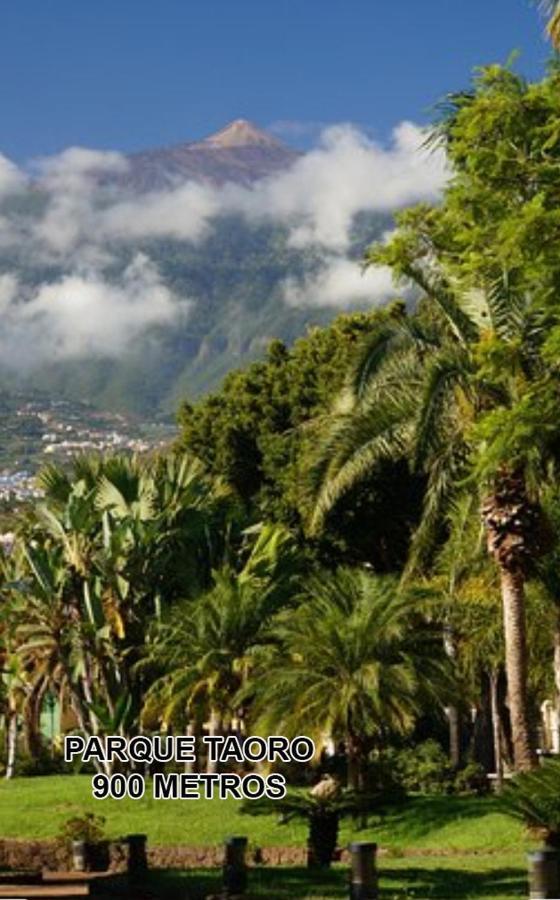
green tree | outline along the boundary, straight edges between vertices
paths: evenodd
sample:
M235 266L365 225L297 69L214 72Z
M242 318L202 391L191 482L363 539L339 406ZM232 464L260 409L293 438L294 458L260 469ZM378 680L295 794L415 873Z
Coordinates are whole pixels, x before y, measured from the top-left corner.
M146 460L121 457L76 460L73 471L51 466L40 475L46 498L23 525L13 553L6 562L5 603L13 622L14 638L9 653L22 664L35 694L49 688L69 698L81 729L87 734L134 732L151 674L136 665L142 658L149 625L181 598L196 596L210 584L212 565L223 560L236 520L230 493L217 480L209 478L200 463L189 457Z
M214 474L224 479L241 499L253 518L280 521L296 531L303 543L302 521L308 516L310 499L304 488L309 457L317 439L317 424L328 411L332 398L342 386L348 365L361 341L395 312L390 310L339 316L328 328L314 328L289 349L277 340L270 344L266 359L229 375L220 391L192 406L184 405L180 418L182 428L180 445L206 461ZM380 571L395 570L405 557L408 539L418 508L418 485L403 462L390 460L367 492L363 491L341 503L329 521L329 528L313 546L307 540L307 549L329 560L338 559L349 563L369 561Z
M374 476L380 461L407 453L427 479L423 518L413 540L409 570L428 564L434 547L445 538L446 510L462 490L478 491L490 554L498 566L503 603L509 702L517 768L529 768L535 762L527 701L527 651L524 585L548 539L538 500L538 485L556 459L558 367L557 285L560 274L557 252L559 222L555 199L559 185L560 136L558 130L560 75L555 70L542 83L529 85L508 70L490 66L478 75L472 92L450 97L433 139L444 143L451 166L451 176L440 207L421 206L400 214L395 237L369 251L368 263L390 265L397 279L414 286L419 298L418 314L381 325L360 361L314 471L317 494L314 523L317 528L347 489Z
M147 694L144 710L144 720L149 723L189 722L193 730L206 721L217 731L228 730L234 718L242 728L243 710L238 694L247 683L254 664L255 652L270 640L269 628L273 617L291 599L294 578L298 569L298 555L292 536L283 526L266 524L249 530L246 536L248 547L237 567L231 564L213 572L211 588L192 603L180 606L157 629L147 657L149 664L155 664L161 673Z
M391 577L375 577L358 570L343 569L336 573L311 578L300 595L298 608L279 615L272 631L278 646L261 662L251 686L255 696L255 707L252 714L265 733L308 734L320 743L329 738L346 743L351 787L365 788L367 760L371 750L386 748L390 735L407 733L426 703L440 703L450 686L439 635L414 610L416 596L409 591L399 592L397 582Z

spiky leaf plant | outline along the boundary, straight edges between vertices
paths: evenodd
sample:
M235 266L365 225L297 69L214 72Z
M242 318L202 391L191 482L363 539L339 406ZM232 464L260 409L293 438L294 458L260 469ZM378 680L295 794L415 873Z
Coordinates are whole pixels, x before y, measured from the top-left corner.
M560 849L560 759L553 759L547 761L537 769L519 774L508 784L503 793L502 800L506 811L522 821L533 831L540 833L548 846Z
M281 824L287 824L295 819L307 820L308 825L308 866L328 868L333 860L337 845L340 821L345 816L355 816L373 811L380 812L377 806L377 797L365 796L349 790L337 790L320 792L310 791L303 793L290 791L283 800L262 799L245 801L242 807L242 812L251 815L279 814Z

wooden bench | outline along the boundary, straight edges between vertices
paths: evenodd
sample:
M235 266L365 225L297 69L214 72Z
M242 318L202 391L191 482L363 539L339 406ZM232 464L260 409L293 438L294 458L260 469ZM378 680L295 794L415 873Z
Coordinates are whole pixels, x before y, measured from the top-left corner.
M81 872L83 871L57 871L44 869L42 873L42 883L89 883L100 880L107 879L113 879L117 876L114 872L106 871L97 872L91 871Z
M59 898L86 897L90 895L90 888L89 883L81 883L61 884L53 883L51 884L6 884L0 885L0 896L1 900L5 898L21 898L21 900L30 900L32 898Z

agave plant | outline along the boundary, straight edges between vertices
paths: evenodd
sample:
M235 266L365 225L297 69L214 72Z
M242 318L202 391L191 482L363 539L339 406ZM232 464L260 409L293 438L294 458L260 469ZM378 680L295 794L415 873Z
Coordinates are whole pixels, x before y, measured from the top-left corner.
M507 786L502 795L502 800L505 810L522 821L532 830L542 835L547 846L560 850L560 759L550 759L537 769L517 775Z

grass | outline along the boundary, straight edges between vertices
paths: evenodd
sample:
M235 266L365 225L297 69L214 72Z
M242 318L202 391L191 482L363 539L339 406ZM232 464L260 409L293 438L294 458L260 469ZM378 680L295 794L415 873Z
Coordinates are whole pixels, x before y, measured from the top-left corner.
M219 844L230 834L246 834L255 846L296 846L305 843L306 830L303 822L279 826L274 816L252 817L240 814L238 801L155 801L148 794L141 800L96 800L91 796L89 776L78 775L25 778L0 783L0 837L47 839L57 835L63 822L69 817L91 811L105 816L108 835L113 838L133 831L146 833L150 843L208 846ZM530 845L521 825L500 812L497 799L491 796L482 798L456 797L415 797L390 812L385 819L359 832L354 832L351 823L345 822L341 830L341 843L346 844L352 837L365 840L371 839L388 848L397 856L401 850L471 852L508 851L519 846L520 853Z
M496 798L414 797L390 811L384 819L356 833L349 822L342 827L341 845L353 838L374 840L389 851L379 859L381 900L508 900L527 896L525 852L531 845L521 825L502 813ZM139 801L94 800L88 775L23 778L0 784L0 838L47 838L56 836L66 818L92 810L105 816L108 835L114 837L131 832L146 832L150 843L216 845L233 833L247 835L254 846L303 845L306 837L305 824L278 825L275 816L255 818L241 815L236 801L154 801L149 795ZM327 873L311 873L301 868L259 868L251 870L249 900L341 900L348 896L347 867L337 866ZM152 872L144 885L151 896L164 900L200 900L220 890L221 872L214 870L182 872Z

